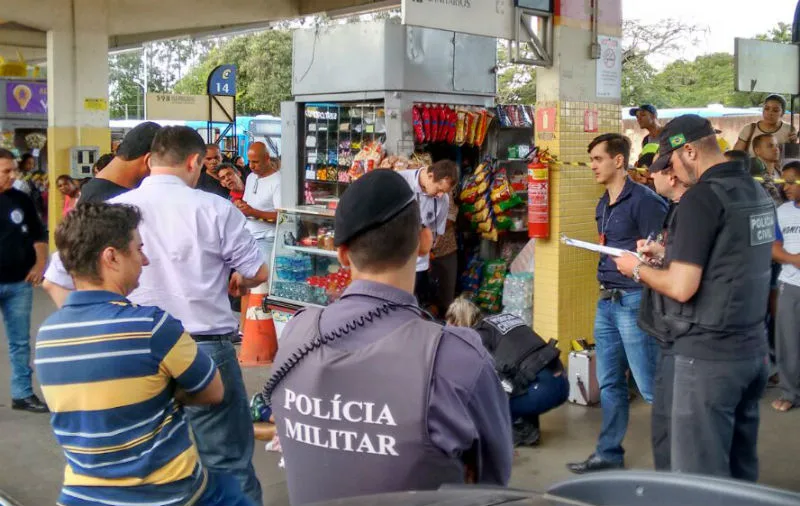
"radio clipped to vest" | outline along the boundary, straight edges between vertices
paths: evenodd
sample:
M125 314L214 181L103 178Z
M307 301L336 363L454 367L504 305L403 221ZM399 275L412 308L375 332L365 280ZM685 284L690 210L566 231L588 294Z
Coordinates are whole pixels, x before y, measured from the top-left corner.
M416 312L423 318L429 320L434 320L430 314L423 310L414 306L384 302L378 306L359 316L349 321L340 327L324 334L319 330L318 337L297 348L277 370L271 375L262 392L265 403L271 406L271 396L280 383L287 375L295 367L310 353L335 340L339 339L357 329L362 328L373 322L377 318L381 318L393 311L407 309ZM322 309L317 309L321 316Z

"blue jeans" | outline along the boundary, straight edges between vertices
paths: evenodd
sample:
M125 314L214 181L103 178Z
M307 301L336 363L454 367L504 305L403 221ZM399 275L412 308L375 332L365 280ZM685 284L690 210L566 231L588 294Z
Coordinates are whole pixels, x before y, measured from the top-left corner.
M535 418L542 414L563 404L569 396L569 382L566 375L562 372L560 376L554 376L555 372L549 368L545 368L537 374L536 379L528 388L525 393L511 398L510 403L511 417L513 421L519 418Z
M229 340L219 341L198 342L198 348L211 357L217 365L225 390L223 403L211 406L187 406L185 410L194 433L197 446L203 463L207 469L232 475L239 483L244 493L258 505L262 505L262 491L252 464L252 459L254 448L254 433L246 390L234 347Z
M0 283L0 310L3 316L7 338L9 343L9 353L11 369L11 399L23 399L33 395L30 340L30 324L33 294L33 286L24 281L15 283Z
M646 402L652 403L654 378L659 350L656 340L645 333L637 326L637 317L641 300L641 290L626 291L618 302L611 299L598 301L594 329L597 363L597 377L600 390L602 417L602 426L597 445L596 454L604 460L616 463L622 463L624 454L622 444L627 428L629 417L629 396L626 372L629 368L639 390Z
M228 473L209 472L207 487L203 494L197 501L196 506L254 506L252 499L245 495L236 479ZM258 506L262 504L258 502Z

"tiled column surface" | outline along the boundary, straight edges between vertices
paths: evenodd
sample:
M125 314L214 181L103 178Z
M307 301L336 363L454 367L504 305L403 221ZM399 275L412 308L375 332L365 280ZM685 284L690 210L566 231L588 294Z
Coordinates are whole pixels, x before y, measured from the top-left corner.
M582 0L558 0L555 36L555 63L552 69L537 69L537 108L556 108L556 122L552 133L536 131L536 144L557 156L562 165L550 168L550 239L537 241L535 253L534 330L547 339L557 338L564 359L572 340L578 338L591 339L598 288L596 278L597 254L563 245L559 240L562 234L578 239L597 242L598 238L594 210L603 190L595 181L588 163L587 146L599 133L620 132L620 114L619 99L598 99L595 95L596 60L588 59L588 46L591 40L585 5L590 3ZM612 5L605 4L607 9L600 17L602 30L612 35L619 35L621 28L619 1L611 0ZM597 126L584 124L587 111L597 113ZM586 165L570 165L569 162L578 162Z

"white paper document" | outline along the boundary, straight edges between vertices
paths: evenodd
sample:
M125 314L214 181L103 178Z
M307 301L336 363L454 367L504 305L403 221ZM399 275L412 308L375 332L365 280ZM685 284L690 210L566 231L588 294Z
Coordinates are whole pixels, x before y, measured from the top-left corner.
M641 257L638 253L631 251L602 245L569 238L565 236L561 236L561 242L567 245L612 256L619 257L626 253L631 254L641 259Z

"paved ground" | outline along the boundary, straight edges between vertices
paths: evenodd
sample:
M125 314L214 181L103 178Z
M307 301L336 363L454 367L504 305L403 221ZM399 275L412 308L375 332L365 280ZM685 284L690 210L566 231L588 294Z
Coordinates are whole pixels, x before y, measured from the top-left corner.
M7 346L4 331L0 330L0 446L0 488L27 506L44 506L55 502L62 478L64 459L51 434L48 417L12 411L9 407ZM563 467L566 462L585 458L593 449L600 421L599 409L567 405L542 418L544 444L538 449L521 449L515 463L511 486L535 490L544 490L551 484L571 476ZM800 410L778 415L767 406L776 393L773 389L763 402L760 446L762 483L783 488L800 491L800 472L797 467L797 456L800 452L800 433L796 430L800 419ZM649 441L649 408L640 400L632 407L630 427L626 441L628 468L652 469ZM277 454L264 452L262 443L257 443L255 463L264 491L265 505L288 505L282 469L277 468ZM34 332L53 308L43 291L37 289L33 321ZM263 369L247 369L244 374L250 392L259 391L269 371Z

